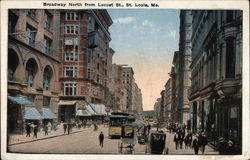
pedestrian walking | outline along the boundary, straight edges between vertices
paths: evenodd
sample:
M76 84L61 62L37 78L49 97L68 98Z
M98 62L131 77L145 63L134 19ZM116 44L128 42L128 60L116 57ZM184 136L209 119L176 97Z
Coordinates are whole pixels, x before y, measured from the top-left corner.
M70 122L67 126L68 135L69 133L70 135L71 126Z
M199 147L199 143L198 142L197 135L193 141L192 147L193 147L195 155L198 155Z
M178 136L180 148L181 150L183 148L183 144L184 138L182 133L179 135Z
M67 129L67 124L65 123L63 123L64 135L66 133Z
M31 133L34 133L34 126L35 126L33 122L32 121L30 127Z
M30 138L31 128L29 123L27 123L26 126L26 137L28 137L29 136Z
M192 133L190 131L187 136L188 138L187 142L189 147L191 148L192 146Z
M99 135L99 141L100 147L104 148L103 147L104 135L102 131L101 132Z
M38 126L36 125L34 125L33 135L33 139L34 137L37 138Z
M185 149L189 148L188 147L188 135L186 135L184 139Z
M52 130L52 126L51 122L48 122L48 131L51 132Z
M176 150L178 150L178 144L179 142L178 135L179 134L175 133L173 141L175 142Z
M207 145L208 141L206 136L204 132L201 134L200 135L198 139L198 141L200 148L200 149L202 153L203 154L204 154L206 145Z
M94 127L94 131L97 131L98 129L98 127L96 123L93 123Z
M48 135L48 125L46 123L44 128L45 134L45 136Z

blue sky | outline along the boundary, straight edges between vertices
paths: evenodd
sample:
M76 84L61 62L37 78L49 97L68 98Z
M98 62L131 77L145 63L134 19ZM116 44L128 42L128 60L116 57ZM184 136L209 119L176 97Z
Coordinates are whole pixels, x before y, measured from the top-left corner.
M133 68L135 73L135 80L142 91L143 101L143 106L144 110L151 110L157 98L160 97L160 93L169 77L168 74L172 65L172 62L174 51L178 50L179 34L179 10L171 9L114 9L108 11L113 21L113 23L109 30L110 30L112 40L109 46L115 50L115 54L113 58L113 63L120 64L127 64Z

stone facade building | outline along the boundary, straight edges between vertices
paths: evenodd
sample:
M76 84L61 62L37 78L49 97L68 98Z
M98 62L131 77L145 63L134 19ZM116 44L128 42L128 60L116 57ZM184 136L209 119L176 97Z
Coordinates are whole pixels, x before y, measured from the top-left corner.
M123 65L112 64L111 77L111 78L108 84L108 87L112 95L111 99L114 99L111 109L114 111L120 111L136 115L138 118L142 118L143 113L142 102L142 96L141 91L136 82L135 81L133 74L134 74L132 67L128 67Z
M210 140L216 145L218 137L225 137L233 140L239 153L241 152L242 134L242 11L230 10L208 10L204 11L198 10L193 10L192 13L193 20L192 25L193 30L192 35L192 62L191 66L192 76L192 82L190 96L191 110L192 130L197 131L201 129L205 130Z
M142 118L143 114L142 101L142 95L141 90L138 86L133 77L132 86L132 113L138 117L138 118Z
M174 66L171 68L171 72L169 74L171 78L171 111L170 120L171 118L170 122L176 122L176 118L177 106L177 101L176 86L176 75L177 75L175 67ZM173 63L174 65L174 60Z
M126 111L129 113L133 113L132 104L132 88L133 84L134 72L132 67L122 67L122 82L127 91L126 107Z
M187 124L189 119L190 109L188 97L188 91L191 85L191 81L190 79L191 75L191 71L189 67L191 63L191 46L192 20L191 11L187 10L182 10L180 13L180 31L179 48L179 52L176 52L176 62L177 66L178 64L177 71L178 74L176 78L177 82L177 114L176 121L180 123Z
M110 76L111 75L109 83L107 83L109 89L112 95L112 97L111 98L115 100L113 101L112 102L111 109L114 111L125 111L126 109L126 103L127 91L122 82L122 74L123 70L121 65L113 64L112 65L111 72Z
M161 110L161 98L158 98L154 105L155 118L154 119L155 122L158 123L160 122L160 118L161 114L160 116Z
M60 58L62 62L59 66L59 86L60 92L59 96L60 100L59 107L60 121L70 121L74 119L77 105L82 106L86 103L95 103L106 104L105 95L108 95L107 84L109 71L108 69L112 63L112 56L115 52L109 47L110 37L109 28L113 22L106 10L60 10L60 29L59 46Z
M58 87L58 81L59 77L58 72L58 66L60 62L58 50L59 42L58 42L59 18L59 13L55 10L38 10L30 9L24 10L21 9L17 10L9 10L8 41L8 110L7 108L8 116L8 129L9 133L15 132L22 133L24 129L25 122L32 122L41 127L43 123L57 121L58 107L58 96L59 92Z
M164 121L168 122L172 121L171 117L172 101L172 80L170 77L165 85L165 94L164 92L165 97L164 100L165 98L164 103Z

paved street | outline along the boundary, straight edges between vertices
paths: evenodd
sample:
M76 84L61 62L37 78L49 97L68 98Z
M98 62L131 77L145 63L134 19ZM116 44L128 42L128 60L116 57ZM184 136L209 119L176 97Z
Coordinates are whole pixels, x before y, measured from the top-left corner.
M58 136L53 136L50 138L43 139L42 132L41 135L40 140L32 141L26 138L27 143L18 144L13 144L8 147L9 151L14 152L38 153L107 153L118 154L118 145L120 142L120 140L109 139L107 138L108 134L108 128L100 124L98 131L93 131L93 127L79 130L75 129L72 134L68 135L63 135L59 129ZM166 145L169 149L169 154L193 154L193 149L188 149L176 150L173 141L173 134L169 134L167 131L167 136ZM136 144L135 149L135 154L145 154L146 145ZM100 148L98 138L100 131L103 131L105 136L104 144L104 148ZM207 146L206 154L219 154L211 148ZM21 136L25 137L24 135Z
M91 128L82 129L81 132L76 132L72 134L68 135L59 136L42 140L26 143L14 145L9 146L9 151L14 152L19 152L40 153L118 153L118 143L121 141L119 140L108 139L108 128L102 126L101 124L98 131L93 131L93 130L92 126ZM99 142L98 138L100 131L103 131L105 136L104 144L104 148L99 147ZM136 145L136 152L144 152L145 150L144 146L138 145Z

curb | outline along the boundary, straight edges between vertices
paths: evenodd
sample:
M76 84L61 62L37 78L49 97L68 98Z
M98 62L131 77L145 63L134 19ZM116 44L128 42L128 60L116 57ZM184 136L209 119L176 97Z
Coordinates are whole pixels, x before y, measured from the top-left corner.
M7 145L7 146L11 146L16 145L23 144L27 143L32 142L43 140L53 138L63 136L67 136L68 135L77 133L85 131L85 129L83 130L72 132L69 134L63 134L51 136L37 139L27 141L15 143Z

